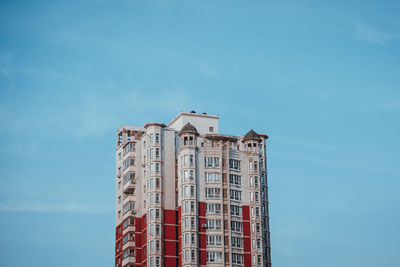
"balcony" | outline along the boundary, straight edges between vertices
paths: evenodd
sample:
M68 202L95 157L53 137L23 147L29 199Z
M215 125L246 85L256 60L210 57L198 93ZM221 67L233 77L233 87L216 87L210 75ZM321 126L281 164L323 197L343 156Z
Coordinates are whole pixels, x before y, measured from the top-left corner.
M122 265L123 266L124 266L131 263L135 263L136 261L134 256L130 256L126 257L124 260L123 258Z
M123 193L128 194L134 194L135 191L136 181L131 179L132 180L130 180L123 185Z
M127 219L127 218L132 216L136 216L137 210L135 209L131 210L130 210L123 214L123 220Z
M128 158L134 158L136 157L136 153L135 150L132 150L128 151L125 155L124 153L123 159L126 160Z
M124 245L123 243L122 250L128 249L126 248L130 247L135 247L135 240L128 240L128 243L127 241Z
M123 230L122 234L124 235L129 232L135 232L135 227L134 225L130 225L125 228Z

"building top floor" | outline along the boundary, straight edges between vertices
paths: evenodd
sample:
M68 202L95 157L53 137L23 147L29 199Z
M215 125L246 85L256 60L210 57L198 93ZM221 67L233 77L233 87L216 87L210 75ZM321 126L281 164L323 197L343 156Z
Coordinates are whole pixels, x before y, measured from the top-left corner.
M197 131L200 135L211 134L218 134L218 125L219 115L209 115L205 113L200 114L193 111L190 112L182 112L175 117L168 125L168 127L173 129L176 131L180 131L188 122L195 127Z
M190 112L181 112L167 125L157 122L152 122L148 123L142 127L138 126L132 126L122 125L117 131L117 147L121 144L126 143L134 139L141 139L142 136L152 132L156 129L162 128L165 131L172 131L179 134L186 130L190 131L194 130L196 134L204 137L210 140L218 141L227 140L234 142L241 140L242 141L249 139L268 139L267 135L257 133L252 130L247 133L246 135L237 137L228 135L218 134L218 125L219 115L211 115L204 113L197 113L194 111Z

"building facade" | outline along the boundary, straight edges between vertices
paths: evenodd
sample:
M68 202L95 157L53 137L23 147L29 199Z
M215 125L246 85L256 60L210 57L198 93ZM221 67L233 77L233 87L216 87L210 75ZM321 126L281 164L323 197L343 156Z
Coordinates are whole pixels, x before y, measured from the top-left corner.
M267 135L258 133L251 130L243 136L231 136L218 133L218 116L192 112L188 113L182 112L167 125L160 123L147 123L144 127L122 126L117 132L116 163L116 222L115 267L153 267L242 266L246 267L255 266L271 267L271 254L269 224L266 147Z

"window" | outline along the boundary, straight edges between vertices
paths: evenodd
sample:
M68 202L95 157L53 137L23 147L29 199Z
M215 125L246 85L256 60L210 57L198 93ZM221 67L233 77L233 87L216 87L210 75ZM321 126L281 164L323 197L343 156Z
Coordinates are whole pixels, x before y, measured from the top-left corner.
M158 163L155 164L156 169L156 173L159 173L160 171L160 164Z
M235 200L240 201L241 199L241 191L231 189L230 192L230 198L231 200Z
M123 254L123 259L124 259L130 256L134 256L134 250L132 249L128 249L130 250L126 250Z
M148 171L150 174L154 174L155 170L155 168L154 163L149 163L151 164L147 165L148 169Z
M205 157L205 167L219 167L219 157Z
M221 220L217 219L206 219L207 230L208 229L221 229Z
M194 186L191 186L190 189L190 195L193 197L195 194Z
M150 190L154 189L155 185L155 178L150 178L147 183L148 183L147 188Z
M242 222L235 221L231 221L231 230L234 232L242 232Z
M221 212L221 204L210 203L206 203L206 212L210 214L220 214Z
M207 251L207 262L222 262L222 252L211 251Z
M190 233L185 233L184 236L184 243L186 244L190 244Z
M191 166L194 165L194 155L190 155L189 160L190 158L189 162Z
M195 250L191 250L191 260L194 261L195 261L195 254L196 256Z
M127 240L130 241L135 241L135 234L134 233L130 233L126 235L128 236Z
M123 223L123 227L124 229L129 226L131 225L135 225L135 219L133 218L130 218L126 219Z
M130 166L134 166L135 164L135 159L133 158L130 158L126 159L123 163L123 165L124 169L128 168Z
M155 217L156 219L160 219L160 209L155 209Z
M123 180L123 184L126 184L128 181L132 180L132 182L135 178L135 173L126 173L128 174L124 175Z
M189 139L189 143L192 147L194 145L194 141L193 136L190 136Z
M160 140L160 135L161 134L157 133L155 135L155 143L158 144Z
M235 264L243 264L243 256L242 254L232 253L232 263Z
M241 177L240 175L230 174L229 173L230 182L231 184L240 186L241 184Z
M232 236L231 240L232 244L233 247L238 248L242 248L243 246L243 238L237 237Z
M238 216L242 216L242 207L234 205L232 205L230 206L231 214L231 215Z
M230 168L236 170L240 170L240 161L238 160L233 159L229 159L229 164Z
M190 261L189 254L190 250L185 250L184 253L184 258L185 262L186 262Z
M220 198L220 188L205 188L205 194L206 198Z
M123 136L121 131L118 135L118 145L122 144L123 140Z
M149 142L150 144L154 144L154 135L152 132L149 136Z
M261 227L260 228L260 223L256 223L256 232L259 233L260 233Z
M213 132L214 129L215 128L210 126L209 128L209 132Z
M186 201L182 203L183 207L183 213L185 213L194 212L195 210L195 208L194 201Z
M221 245L222 243L222 239L221 235L207 235L207 240L206 238L207 245Z
M148 224L147 227L147 233L149 237L155 236L155 225L153 224Z
M126 203L123 207L123 213L125 213L129 211L129 210L133 210L134 208L134 204L133 202L130 202Z
M212 173L206 172L205 175L205 182L208 183L219 183L220 181L220 174L218 173Z
M193 232L191 235L191 242L192 244L196 244L196 236Z

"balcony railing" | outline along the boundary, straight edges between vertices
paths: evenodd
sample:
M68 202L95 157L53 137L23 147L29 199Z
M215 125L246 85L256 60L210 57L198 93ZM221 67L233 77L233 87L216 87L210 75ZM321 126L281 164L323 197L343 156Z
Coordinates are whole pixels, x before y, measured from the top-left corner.
M133 194L135 191L136 184L135 186L136 181L131 179L132 180L130 180L126 183L123 185L123 193L128 194Z

